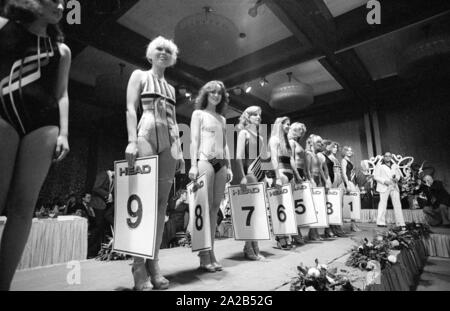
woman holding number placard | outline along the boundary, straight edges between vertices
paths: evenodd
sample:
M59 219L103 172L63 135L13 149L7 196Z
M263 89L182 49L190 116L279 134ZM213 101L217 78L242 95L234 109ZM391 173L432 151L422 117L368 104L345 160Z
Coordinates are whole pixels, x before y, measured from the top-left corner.
M342 154L343 158L341 162L342 171L342 175L345 187L347 192L354 191L358 190L354 183L355 173L355 168L351 160L353 153L353 149L349 146L344 146L342 150ZM357 232L362 230L356 225L353 219L351 222L351 230Z
M224 116L229 96L224 85L221 81L210 81L201 88L195 101L197 109L193 112L191 120L191 168L189 172L189 178L194 181L201 175L206 174L211 232L211 251L199 251L200 263L200 268L209 272L221 271L223 268L218 262L215 256L214 249L214 239L216 230L218 210L224 195L225 187L226 183L232 180L232 176L229 152L226 137L226 121Z
M151 41L146 52L146 57L152 65L149 71L135 70L130 77L127 90L127 119L128 143L125 153L129 167L134 167L134 163L137 157L159 155L158 172L158 213L155 244L155 255L153 260L146 260L140 257L134 257L132 271L136 290L150 290L152 286L156 289L168 289L169 281L161 274L158 261L159 250L162 240L168 197L173 181L175 172L184 169L184 164L175 112L175 89L164 78L165 69L175 64L178 52L178 48L172 41L160 36ZM137 108L143 111L139 121L137 115Z
M306 142L306 176L309 181L313 187L324 187L326 180L325 174L322 168L322 165L319 158L317 154L322 150L322 139L319 135L311 134L308 138ZM311 228L308 235L310 240L322 240L322 238L320 237L318 229L314 228Z
M290 128L290 119L287 117L278 117L275 121L269 142L270 154L272 165L274 169L276 178L275 183L277 186L281 186L290 182L294 179L298 182L302 180L296 168L293 151L289 142L288 135ZM293 247L289 236L277 236L276 239L278 246L282 249L290 249Z
M250 106L242 114L238 126L239 132L237 142L236 159L235 176L242 186L243 185L258 182L264 180L264 173L261 169L261 161L259 157L264 147L264 141L262 137L259 133L259 126L261 122L261 108L257 106ZM244 247L244 257L250 260L260 260L265 258L260 254L258 241L246 241Z

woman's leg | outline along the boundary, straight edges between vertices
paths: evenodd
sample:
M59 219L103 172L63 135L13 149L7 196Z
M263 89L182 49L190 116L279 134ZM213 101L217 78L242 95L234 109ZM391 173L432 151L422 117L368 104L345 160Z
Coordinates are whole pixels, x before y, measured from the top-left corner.
M25 136L20 142L14 172L11 183L10 190L6 204L9 207L8 212L8 218L5 226L1 243L0 254L0 289L5 290L9 289L15 271L20 260L30 232L35 205L43 183L46 177L52 161L55 149L58 132L58 128L54 126L47 126L38 129Z
M259 251L258 242L256 241L249 240L245 241L243 252L244 252L244 257L250 260L257 260L261 259L258 255ZM257 182L257 178L254 175L250 174L246 176L246 179L248 184L255 183Z
M214 266L217 271L222 271L222 266L218 262L215 256L214 249L214 241L217 224L217 216L221 201L224 195L225 188L227 176L227 167L223 166L217 173L215 173L213 193L213 202L212 209L210 209L211 233L211 243L212 247L210 251L211 264Z
M0 170L1 174L0 183L0 215L2 214L6 206L6 201L9 190L14 169L15 165L16 156L19 144L19 136L14 128L7 122L0 118Z
M161 289L167 289L169 286L169 281L161 275L159 264L159 252L163 235L168 198L173 182L176 166L176 160L172 157L169 147L163 151L159 153L158 174L158 205L157 226L155 243L155 255L153 260L147 260L146 265L154 288Z
M211 230L213 230L213 226L216 220L217 210L213 212L214 208L213 206L214 198L214 194L215 174L213 166L207 161L201 160L198 163L199 176L205 174L208 193L208 200L210 220L210 226ZM201 268L210 272L215 272L215 269L211 261L210 251L200 251L198 255L200 258L200 266ZM212 240L211 241L211 247L213 247L215 232L211 231Z

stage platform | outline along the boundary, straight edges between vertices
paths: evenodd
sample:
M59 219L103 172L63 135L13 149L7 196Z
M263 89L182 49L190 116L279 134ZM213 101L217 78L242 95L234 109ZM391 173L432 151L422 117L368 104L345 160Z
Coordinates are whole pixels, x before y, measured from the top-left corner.
M296 267L301 263L308 266L314 265L314 261L317 257L321 263L329 264L345 257L353 246L357 244L363 237L372 238L379 229L372 224L359 224L362 232L352 233L346 238L335 238L322 241L311 242L290 251L278 250L273 240L260 242L260 249L267 260L255 262L245 260L242 253L243 243L230 238L226 239L216 240L216 256L224 267L224 271L213 273L202 272L198 270L199 261L197 256L187 248L174 248L161 250L160 259L162 273L172 282L169 290L182 291L241 291L260 290L264 291L289 290L289 282L297 273ZM35 291L39 290L48 291L100 291L131 290L133 283L131 272L131 260L110 262L91 260L80 261L80 284L68 284L67 279L73 266L62 264L46 267L21 270L16 273L11 290L16 291ZM438 230L444 234L450 234L450 230ZM345 223L346 229L350 225Z

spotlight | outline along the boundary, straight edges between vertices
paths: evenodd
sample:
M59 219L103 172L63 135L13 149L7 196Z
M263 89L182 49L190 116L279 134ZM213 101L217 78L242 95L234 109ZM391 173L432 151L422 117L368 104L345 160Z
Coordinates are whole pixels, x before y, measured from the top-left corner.
M265 77L264 77L260 79L259 83L261 87L263 87L268 84L268 82Z
M249 93L252 89L252 86L248 84L246 84L245 88L244 86L245 90L245 93Z
M242 94L242 88L240 87L236 87L232 89L232 91L234 95L239 96Z

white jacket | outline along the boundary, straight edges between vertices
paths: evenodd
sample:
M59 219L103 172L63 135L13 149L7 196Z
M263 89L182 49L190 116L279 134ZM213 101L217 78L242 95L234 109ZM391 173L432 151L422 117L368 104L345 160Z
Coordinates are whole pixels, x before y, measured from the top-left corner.
M399 190L397 182L399 181L402 175L397 165L393 163L390 168L386 165L378 163L373 173L374 179L377 183L377 187L376 190L381 193L386 192L389 188ZM393 185L388 185L384 184L389 181L393 182ZM394 179L395 176L395 181Z

